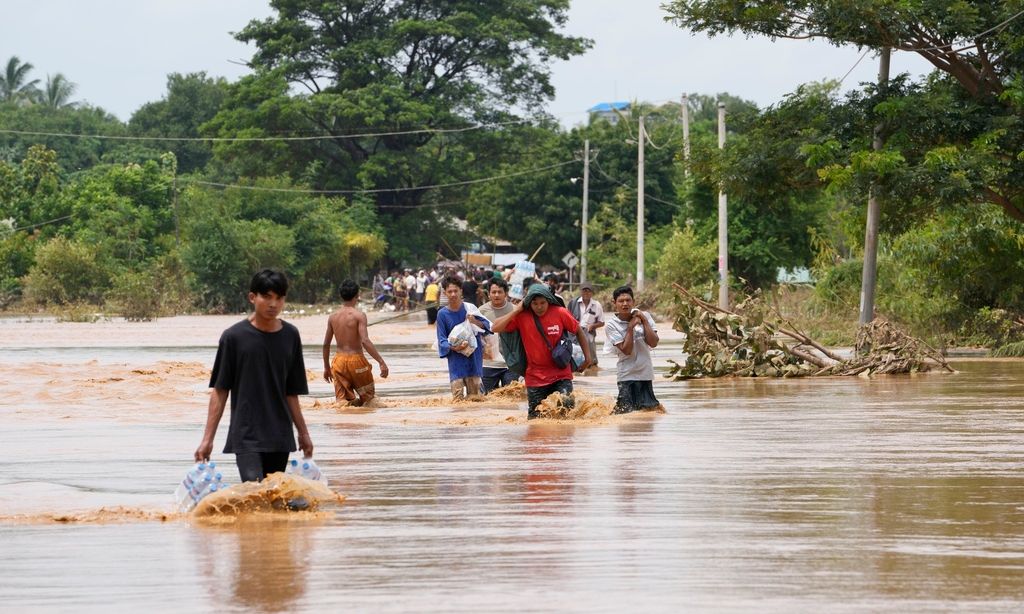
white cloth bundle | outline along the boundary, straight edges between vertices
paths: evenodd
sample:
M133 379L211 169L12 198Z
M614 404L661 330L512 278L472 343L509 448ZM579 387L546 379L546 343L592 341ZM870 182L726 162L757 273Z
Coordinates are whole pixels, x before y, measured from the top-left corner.
M468 345L458 352L468 357L472 355L478 346L477 335L488 331L478 325L470 324L467 320L454 326L447 339L452 346L462 343L467 341ZM464 304L467 314L467 319L471 315L477 319L486 322L490 327L491 323L490 320L483 316L476 305L468 302Z

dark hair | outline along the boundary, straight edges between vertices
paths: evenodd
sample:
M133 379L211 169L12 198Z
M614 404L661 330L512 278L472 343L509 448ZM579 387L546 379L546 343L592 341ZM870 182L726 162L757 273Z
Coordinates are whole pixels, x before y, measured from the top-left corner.
M525 278L523 281L523 287L524 291L528 290L530 286L538 282L537 281L536 279L532 277L528 277L530 278Z
M450 285L454 285L458 286L461 291L462 285L462 281L459 280L457 276L449 275L442 278L441 286L442 290L446 290Z
M350 279L345 279L340 286L340 295L343 301L348 301L358 296L359 290L359 285L354 281Z
M283 272L271 269L263 269L252 277L250 284L249 291L256 294L265 295L272 291L280 297L286 296L289 283L287 278Z
M506 294L509 290L509 283L503 279L493 279L488 286L488 293L491 287L496 286L501 287Z
M549 273L545 276L544 281L553 281L558 282L559 278L557 274L553 273Z
M616 301L618 297L622 294L629 294L629 296L635 298L632 288L629 286L620 286L613 291L613 301Z

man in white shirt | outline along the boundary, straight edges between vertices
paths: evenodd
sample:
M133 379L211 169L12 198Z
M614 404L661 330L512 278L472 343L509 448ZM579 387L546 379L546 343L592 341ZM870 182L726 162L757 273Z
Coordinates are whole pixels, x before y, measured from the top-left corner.
M596 335L597 329L604 327L605 323L603 308L599 301L593 300L593 286L586 282L580 285L581 296L571 302L569 306L570 311L584 330L589 341L590 353L594 358L594 363L593 367L597 368Z
M519 376L515 373L510 371L499 349L499 335L493 334L484 337L484 353L482 382L484 395L517 380ZM488 301L480 307L481 314L492 322L514 310L514 306L508 299L508 282L502 279L492 279L488 286Z
M658 345L659 340L654 321L650 314L635 308L632 288L623 285L613 292L615 314L607 321L605 353L614 353L618 357L617 370L618 396L614 413L624 413L644 409L654 409L661 406L653 392L654 371L650 350Z

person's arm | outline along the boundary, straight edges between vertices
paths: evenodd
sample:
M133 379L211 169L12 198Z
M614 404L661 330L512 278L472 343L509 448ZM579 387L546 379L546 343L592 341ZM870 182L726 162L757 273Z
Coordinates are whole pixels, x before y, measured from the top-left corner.
M439 357L445 358L450 353L452 349L448 340L448 335L451 329L448 329L447 312L443 313L439 313L436 322L436 329Z
M633 329L637 323L637 317L633 316L627 323L623 340L615 345L622 353L628 356L633 355L634 338Z
M331 343L334 336L330 317L328 320L326 333L324 338L322 351L323 357L324 372L323 376L326 382L332 382L333 378L330 362L330 351Z
M660 340L660 339L656 331L651 324L650 320L653 318L647 313L641 311L640 318L640 323L642 324L644 332L644 340L650 348L656 348Z
M594 363L593 358L590 354L590 345L584 327L577 327L576 335L578 343L584 354L584 362L578 370L583 371L590 367Z
M312 457L313 453L313 445L301 409L297 395L287 395L286 400L292 419L296 427L298 434L298 446L306 458Z
M210 397L208 408L208 415L205 429L203 437L199 446L194 453L194 459L198 462L203 462L209 460L213 447L213 443L216 431L223 414L229 394L229 389L211 388Z
M515 319L517 315L523 311L523 302L514 303L513 309L506 315L502 316L492 323L491 330L492 333L498 333L505 332L509 324Z
M366 314L360 313L358 323L358 330L360 337L362 347L378 362L380 370L380 374L382 378L387 378L389 371L388 367L384 360L368 337L367 322Z

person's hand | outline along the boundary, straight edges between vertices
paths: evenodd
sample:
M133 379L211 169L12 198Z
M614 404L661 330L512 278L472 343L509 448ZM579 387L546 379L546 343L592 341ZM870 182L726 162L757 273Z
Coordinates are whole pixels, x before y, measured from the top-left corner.
M323 373L324 380L328 382L332 382L333 380L333 375L331 369L328 367L324 369L324 375Z
M469 344L468 341L461 341L451 345L451 348L456 351L459 352L468 347Z
M593 364L590 360L585 358L583 363L578 370L578 372L583 372Z
M466 321L471 325L480 326L480 323L474 315L467 315Z
M194 454L194 460L197 462L204 462L209 460L213 446L212 442L203 441L196 450Z
M313 444L309 435L308 433L300 433L298 437L298 445L305 458L310 458L313 454Z
M380 374L381 378L387 378L389 373L389 368L384 361L379 362L380 370Z
M597 330L597 324L596 322L591 324L588 327L588 332L592 334Z

